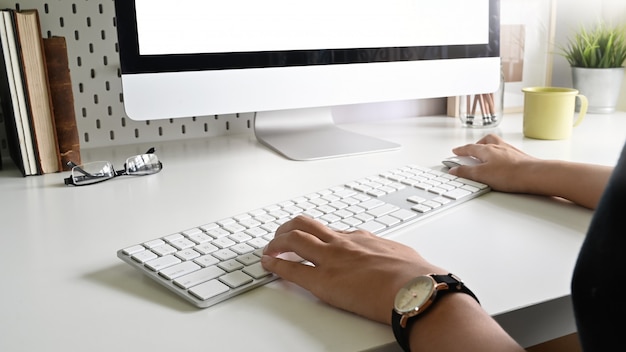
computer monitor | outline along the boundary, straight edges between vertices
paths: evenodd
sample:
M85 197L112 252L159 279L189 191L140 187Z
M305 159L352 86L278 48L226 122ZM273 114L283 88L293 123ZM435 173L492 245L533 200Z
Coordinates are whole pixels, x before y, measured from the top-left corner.
M332 106L452 96L496 91L500 75L499 42L499 0L320 0L305 2L289 0L230 0L218 1L196 0L115 0L121 68L121 77L126 114L133 120L144 120L254 112L254 133L259 141L290 159L307 160L394 149L400 145L368 136L352 133L335 124L331 112Z

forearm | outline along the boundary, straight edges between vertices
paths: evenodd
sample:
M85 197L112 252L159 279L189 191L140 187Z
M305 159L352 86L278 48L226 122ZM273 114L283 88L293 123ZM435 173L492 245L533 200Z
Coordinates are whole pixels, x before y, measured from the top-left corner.
M598 202L610 177L613 168L606 166L587 164L564 161L544 160L543 161L531 163L523 173L528 178L528 182L524 183L529 188L525 191L529 193L550 196L555 196L563 198L590 209L595 209Z
M454 293L442 297L411 326L410 339L411 351L415 352L424 351L436 351L440 352L453 351L459 351L470 352L474 351L487 352L494 351L503 352L524 351L471 296L461 293Z

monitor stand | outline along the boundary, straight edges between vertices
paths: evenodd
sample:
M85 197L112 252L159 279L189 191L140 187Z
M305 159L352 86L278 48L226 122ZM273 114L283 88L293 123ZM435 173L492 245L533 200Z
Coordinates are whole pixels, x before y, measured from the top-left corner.
M258 141L276 151L289 159L304 161L346 156L399 149L401 145L372 137L348 131L335 125L332 115L331 107L285 110L259 112L255 113L254 131Z

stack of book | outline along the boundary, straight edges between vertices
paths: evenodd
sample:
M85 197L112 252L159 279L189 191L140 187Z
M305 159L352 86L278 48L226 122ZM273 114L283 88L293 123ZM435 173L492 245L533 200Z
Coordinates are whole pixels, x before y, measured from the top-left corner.
M51 173L67 170L67 160L80 165L80 147L74 105L66 42L64 37L43 38L37 10L20 10L6 9L1 11L0 32L2 59L0 63L0 102L7 132L10 156L24 176Z

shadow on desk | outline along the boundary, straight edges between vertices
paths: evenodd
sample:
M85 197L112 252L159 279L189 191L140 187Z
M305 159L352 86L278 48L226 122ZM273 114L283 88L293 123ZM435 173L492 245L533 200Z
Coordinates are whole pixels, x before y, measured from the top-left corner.
M157 283L123 263L85 275L84 278L101 286L103 290L112 290L127 297L116 298L128 308L132 308L138 300L144 301L143 308L156 311L171 310L164 315L174 318L186 320L187 313L192 313L198 321L209 322L228 315L228 322L245 321L250 324L262 324L264 329L271 333L271 327L277 320L282 327L280 333L298 337L296 341L311 341L325 351L337 351L354 350L354 346L368 346L380 341L392 341L392 333L389 327L381 328L382 324L358 317L354 314L334 308L316 299L311 293L296 285L283 280L277 280L206 309L199 309L188 303ZM212 334L227 334L230 329L227 324L223 326L214 326ZM353 326L355 319L359 319L358 327ZM296 350L291 344L287 350ZM275 336L277 344L280 340L279 336ZM390 352L400 351L392 348Z
M585 234L593 213L593 211L560 198L551 198L543 196L523 194L515 194L512 198L510 193L504 193L493 191L481 197L493 197L491 206L503 208L508 212L522 216L527 216L535 218L567 228L571 230ZM572 211L576 211L576 216L572 216ZM502 194L503 198L499 199Z
M116 265L85 275L86 279L111 289L131 295L143 300L155 303L157 305L166 307L183 312L191 312L199 310L181 299L165 288L126 264L121 263Z

